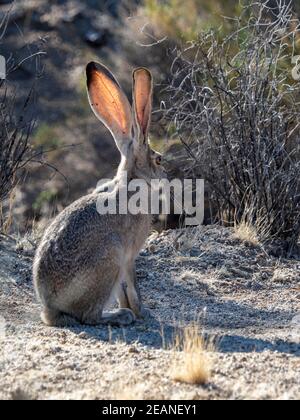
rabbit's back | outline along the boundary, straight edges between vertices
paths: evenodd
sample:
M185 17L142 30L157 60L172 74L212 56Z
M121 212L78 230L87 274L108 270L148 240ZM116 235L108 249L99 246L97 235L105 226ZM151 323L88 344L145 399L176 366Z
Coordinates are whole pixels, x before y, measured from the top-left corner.
M58 293L60 288L64 288L73 279L86 273L87 277L93 275L93 267L109 259L114 259L110 265L122 264L122 260L128 255L128 259L135 258L147 237L152 220L147 216L140 215L134 216L130 215L100 215L97 210L97 200L100 195L92 194L77 201L60 213L46 231L37 251L34 263L34 282L38 289L42 284Z

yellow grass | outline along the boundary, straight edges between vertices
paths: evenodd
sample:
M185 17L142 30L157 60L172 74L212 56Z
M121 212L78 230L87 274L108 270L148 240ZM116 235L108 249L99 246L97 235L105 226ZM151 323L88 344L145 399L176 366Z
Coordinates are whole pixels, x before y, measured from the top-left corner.
M195 324L191 324L176 335L174 343L174 356L171 369L171 375L174 380L183 383L203 385L210 381L212 364L209 352L213 351L213 347L212 344L207 344L199 330L199 327Z
M251 244L255 246L258 246L260 242L258 233L256 227L246 222L241 222L240 224L235 226L235 237L242 241L242 242L246 242Z

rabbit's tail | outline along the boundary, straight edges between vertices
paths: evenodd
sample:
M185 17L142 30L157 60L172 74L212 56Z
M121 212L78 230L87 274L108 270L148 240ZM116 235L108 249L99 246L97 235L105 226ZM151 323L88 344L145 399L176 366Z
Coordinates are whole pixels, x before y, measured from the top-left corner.
M80 325L80 322L71 316L62 312L58 310L46 308L44 308L41 314L41 318L44 324L48 326L57 327L69 327L73 326Z

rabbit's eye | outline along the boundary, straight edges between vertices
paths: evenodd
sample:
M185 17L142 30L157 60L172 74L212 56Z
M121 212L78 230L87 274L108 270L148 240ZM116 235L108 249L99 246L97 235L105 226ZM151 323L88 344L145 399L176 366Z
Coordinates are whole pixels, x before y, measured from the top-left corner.
M161 156L157 156L156 159L156 163L159 167L160 164L161 166L162 160Z

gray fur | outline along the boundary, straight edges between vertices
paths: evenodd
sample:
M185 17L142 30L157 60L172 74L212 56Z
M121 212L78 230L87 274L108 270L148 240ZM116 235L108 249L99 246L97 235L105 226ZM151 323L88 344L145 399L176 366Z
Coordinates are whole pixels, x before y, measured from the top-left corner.
M36 293L43 306L42 319L45 324L60 327L74 325L80 323L92 325L107 324L128 325L142 314L142 306L135 271L135 261L149 233L151 222L151 215L99 215L96 206L99 197L105 198L108 193L96 190L91 194L73 203L58 215L46 231L36 253L33 268L33 276ZM122 155L122 160L117 174L113 182L117 192L122 181L120 174L125 170L128 175L128 183L131 179L143 177L147 180L159 177L161 170L154 165L156 153L151 150L148 144L142 145L137 137L132 139L114 139L120 143L127 141L130 145L126 156ZM121 308L115 312L103 313L110 299L115 296Z

